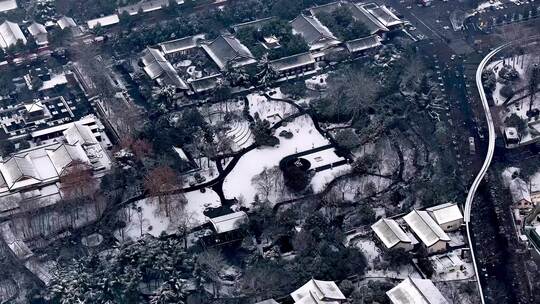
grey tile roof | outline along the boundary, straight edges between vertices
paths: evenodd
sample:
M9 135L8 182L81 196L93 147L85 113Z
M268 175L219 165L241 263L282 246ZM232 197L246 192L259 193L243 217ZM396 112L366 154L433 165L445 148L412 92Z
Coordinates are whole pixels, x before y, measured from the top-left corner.
M185 83L180 77L174 68L166 58L165 58L160 50L148 47L145 51L145 53L141 59L144 66L144 70L150 78L159 82L166 85L173 85L179 89L186 90L189 88Z
M222 70L226 68L227 63L231 62L235 66L241 66L256 62L253 56L247 47L241 44L241 42L232 35L221 35L209 44L202 46L208 54Z
M6 48L16 44L18 40L22 40L25 45L27 41L25 37L17 23L15 23L8 21L6 21L0 25L0 48Z
M198 45L198 41L205 38L205 34L199 34L201 35L196 35L177 39L160 43L159 45L164 55L177 52L197 47Z
M307 52L278 59L270 62L270 65L277 71L282 71L301 66L315 63L315 60L311 54L311 53Z
M449 237L426 211L413 210L408 214L403 217L407 224L418 238L423 242L425 246L429 247L440 241L450 242L450 238Z
M294 31L302 36L308 45L312 45L325 38L337 40L335 36L324 26L315 17L307 16L301 14L292 21L291 20L291 25Z
M361 51L372 48L377 47L382 45L381 40L381 38L377 35L372 35L370 36L353 40L346 42L345 44L348 50L352 53Z
M216 74L218 75L214 75L202 78L197 79L190 82L190 84L192 87L194 92L199 93L207 91L216 88L220 77L221 77L221 74Z
M388 27L398 25L404 23L394 14L385 6L378 6L374 8L367 9L377 20L385 26Z
M355 20L365 25L370 32L370 34L375 34L388 31L388 29L382 24L363 7L362 4L357 4L349 3L348 5Z
M391 248L401 242L408 243L412 243L411 239L408 236L402 228L398 225L396 221L392 220L393 219L382 218L374 224L371 227L377 236L384 244L387 248Z

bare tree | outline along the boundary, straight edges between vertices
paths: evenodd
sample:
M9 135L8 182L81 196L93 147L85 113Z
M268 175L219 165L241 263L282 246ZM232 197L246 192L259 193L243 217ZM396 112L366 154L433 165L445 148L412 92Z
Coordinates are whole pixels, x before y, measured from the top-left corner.
M170 213L170 205L171 201L169 192L175 189L178 182L178 177L174 170L168 166L161 165L149 171L145 179L144 186L151 196L154 196L158 198L159 206L165 209L165 216L169 217Z
M225 264L224 258L220 252L214 249L210 249L198 255L196 262L196 266L201 272L203 278L211 282L212 284L213 293L214 297L218 297L220 289L220 279L219 275Z
M86 163L79 161L75 161L69 166L68 166L60 177L60 181L62 192L65 194L66 198L73 199L78 199L82 198L86 196L93 196L97 190L96 187L97 183L93 176L92 171L92 167Z

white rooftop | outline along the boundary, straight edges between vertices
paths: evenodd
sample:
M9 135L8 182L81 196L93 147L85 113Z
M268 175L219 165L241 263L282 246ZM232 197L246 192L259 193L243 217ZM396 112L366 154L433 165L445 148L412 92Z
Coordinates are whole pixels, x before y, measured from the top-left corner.
M322 281L312 279L295 291L290 294L296 304L306 304L339 303L335 301L342 301L346 300L346 298L338 287L335 282L331 281Z
M445 203L440 205L434 206L426 209L438 224L440 225L458 220L463 219L463 216L460 209L458 205L454 203Z
M386 293L393 304L448 304L448 302L430 279L425 279L407 278L399 284Z
M209 220L218 234L227 232L235 230L239 228L243 223L247 222L248 217L246 213L242 211L236 212L214 218L210 218Z
M429 247L438 242L438 241L442 241L449 242L450 238L449 237L426 211L413 210L408 214L403 217L407 224L411 229L418 237L423 242L425 246Z
M17 4L16 0L0 0L0 13L1 13L16 9L18 7Z
M8 21L6 21L0 25L0 48L7 48L11 46L16 45L20 39L25 45L27 41L25 37L17 23L15 23Z
M64 16L57 20L57 24L62 30L66 28L75 27L76 27L76 24L73 18L65 16Z
M401 242L412 243L411 239L408 236L405 232L399 225L396 221L391 219L383 218L371 226L372 229L378 237L384 244L387 248L391 248Z
M112 25L119 23L119 19L118 15L114 14L112 15L106 16L99 18L94 19L87 21L88 28L92 29L100 24L103 28L104 27Z

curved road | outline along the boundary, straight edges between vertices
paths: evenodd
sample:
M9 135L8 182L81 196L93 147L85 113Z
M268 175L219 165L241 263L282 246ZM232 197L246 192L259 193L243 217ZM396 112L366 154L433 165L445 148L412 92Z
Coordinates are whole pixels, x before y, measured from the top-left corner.
M476 74L476 83L481 100L488 126L489 139L487 155L479 172L469 190L466 200L464 210L464 221L466 225L466 231L477 282L482 304L485 303L483 292L477 267L476 260L472 243L469 223L470 223L472 204L477 190L487 171L491 163L494 154L495 142L495 130L492 116L482 82L482 73L487 63L500 51L516 42L516 41L501 45L493 50L482 60L477 69ZM535 36L520 40L523 42L539 38Z

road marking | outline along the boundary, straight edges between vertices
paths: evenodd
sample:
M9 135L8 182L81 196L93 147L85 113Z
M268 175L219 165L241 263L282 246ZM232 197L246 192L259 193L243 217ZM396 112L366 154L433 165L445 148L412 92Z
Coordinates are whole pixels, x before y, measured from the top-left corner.
M413 13L411 11L411 14L416 20L422 24L428 29L432 32L438 37L443 40L444 40L442 36L441 36L436 32L432 29L426 24L421 20Z

